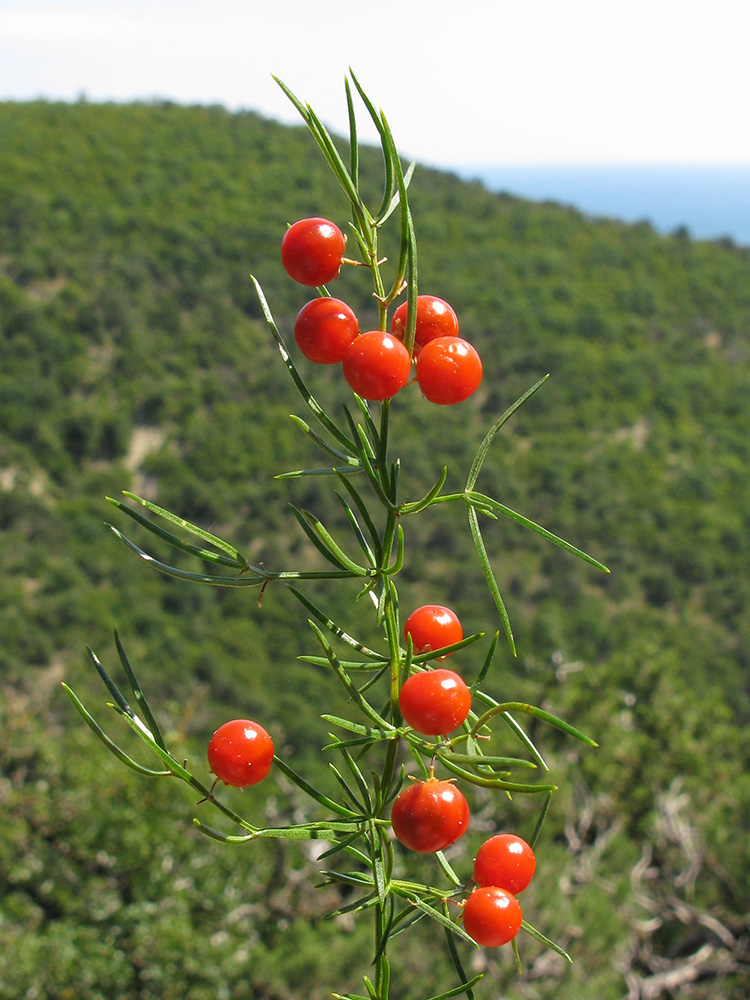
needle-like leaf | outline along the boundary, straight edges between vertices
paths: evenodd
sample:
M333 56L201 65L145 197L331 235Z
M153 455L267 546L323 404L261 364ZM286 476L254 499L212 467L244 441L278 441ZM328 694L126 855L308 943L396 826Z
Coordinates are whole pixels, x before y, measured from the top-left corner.
M490 563L479 526L476 510L473 506L468 506L468 514L470 529L482 570L499 613L506 637L513 655L518 656L508 614Z
M546 375L540 379L510 406L492 426L483 440L473 460L470 470L465 489L468 492L473 490L492 441L501 428L523 403L527 401L548 379L550 375Z
M110 751L116 757L130 768L140 774L151 777L165 777L173 775L170 770L156 770L140 764L134 760L112 741L96 722L73 691L67 684L63 683L62 686L87 725Z

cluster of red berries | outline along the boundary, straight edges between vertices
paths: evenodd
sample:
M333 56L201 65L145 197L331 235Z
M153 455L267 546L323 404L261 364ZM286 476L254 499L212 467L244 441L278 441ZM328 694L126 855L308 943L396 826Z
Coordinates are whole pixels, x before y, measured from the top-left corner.
M521 838L511 833L500 833L482 843L474 862L473 880L478 884L463 904L462 911L465 930L479 945L496 948L508 942L520 931L523 917L521 907L516 896L527 887L533 876L536 864L533 849ZM440 780L432 776L424 781L415 781L400 792L393 804L391 819L395 837L406 847L420 853L433 853L445 849L459 839L467 829L469 821L469 808L464 796L452 781Z
M495 947L507 943L519 932L523 917L516 895L527 887L535 871L535 857L532 848L518 836L504 832L492 837L481 846L474 862L473 880L478 884L463 905L463 922L467 932L480 946ZM420 853L433 853L444 849L458 840L469 826L469 809L465 797L452 781L439 780L431 775L427 780L414 782L401 791L394 802L391 818L394 835L405 847ZM468 716L471 703L470 690L460 676L452 671L440 668L414 674L402 685L399 704L404 721L420 734L445 736L460 726ZM411 638L415 653L441 649L459 642L464 637L460 621L451 609L437 605L426 605L412 612L405 624L405 637Z
M310 301L299 311L294 328L295 341L305 357L317 364L341 364L345 380L358 395L367 400L388 400L407 384L412 372L412 359L403 342L406 323L407 302L400 305L394 313L390 333L383 330L360 332L358 320L352 309L340 299L323 296ZM464 401L478 388L482 377L482 363L474 347L459 336L458 318L450 305L436 296L420 295L417 299L417 310L414 351L416 379L424 396L431 402L448 405ZM291 278L306 286L323 286L337 277L343 262L346 239L337 226L325 219L314 218L297 221L287 230L281 245L282 264Z
M465 931L480 945L494 947L507 943L520 931L523 913L515 896L528 886L536 867L532 848L516 835L504 833L492 837L481 846L475 860L473 878L477 886L462 906ZM454 844L467 830L470 816L467 800L452 780L439 780L432 775L425 781L413 781L398 794L392 807L391 820L394 835L405 847L419 853L436 853ZM463 724L471 709L471 691L461 677L450 669L438 668L412 674L400 688L399 707L405 723L422 735L445 736ZM208 745L208 762L217 779L236 787L248 787L261 781L268 775L274 756L273 740L262 726L249 720L231 720L215 731ZM425 605L410 613L403 630L416 653L442 650L462 641L462 625L453 610L441 605Z

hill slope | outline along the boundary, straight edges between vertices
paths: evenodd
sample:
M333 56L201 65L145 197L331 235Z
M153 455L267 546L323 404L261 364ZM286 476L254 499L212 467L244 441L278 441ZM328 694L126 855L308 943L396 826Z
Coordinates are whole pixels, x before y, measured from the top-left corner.
M267 565L305 564L315 557L292 529L286 500L329 511L325 489L273 480L274 473L306 465L310 455L287 415L298 406L247 277L256 273L284 332L307 297L283 279L277 248L286 222L311 213L344 218L345 208L304 132L220 109L39 104L0 106L0 508L4 572L0 581L0 652L5 709L0 797L13 821L0 850L0 914L15 957L0 960L0 998L81 994L92 997L290 997L358 971L361 931L317 924L323 905L282 873L307 861L260 848L250 859L182 835L193 805L120 773L73 717L55 682L65 676L97 706L103 701L81 653L86 642L111 661L114 625L186 754L198 756L219 716L238 707L273 719L277 739L321 771L318 695L338 696L294 657L305 648L304 615L284 590L270 590L260 612L246 595L184 586L148 573L100 525L116 516L102 498L128 488L228 536ZM510 523L487 529L488 545L517 632L519 661L503 660L509 690L570 718L603 743L598 753L581 755L551 741L548 749L565 788L549 821L543 879L532 901L548 932L576 951L573 969L547 968L536 995L606 1000L667 968L681 968L704 942L715 950L692 996L745 996L741 961L702 916L710 913L740 941L746 936L748 844L735 833L747 825L750 501L750 255L725 247L657 236L648 226L589 221L569 210L498 196L435 171L417 171L412 196L420 248L420 288L449 298L485 361L485 382L474 400L437 417L411 392L393 415L408 487L416 498L448 461L457 485L491 420L545 371L553 378L504 430L482 475L483 489L597 556L613 570L605 578ZM460 608L467 630L495 628L464 525L443 512L412 529L404 593L416 603L436 599ZM339 289L364 317L375 315L357 275L345 275ZM508 996L527 996L526 984L492 965ZM321 398L336 396L336 375L314 373ZM345 596L331 595L343 622L358 613ZM379 158L373 151L362 170L375 184Z

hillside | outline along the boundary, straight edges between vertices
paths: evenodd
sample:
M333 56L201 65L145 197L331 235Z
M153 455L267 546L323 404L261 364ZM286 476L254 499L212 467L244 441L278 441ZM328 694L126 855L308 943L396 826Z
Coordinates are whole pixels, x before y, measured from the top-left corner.
M310 645L301 608L281 587L269 589L259 610L252 594L180 584L149 571L101 526L119 515L103 499L131 489L227 537L266 565L314 565L315 555L294 527L287 501L335 516L324 485L275 480L274 474L308 464L309 447L287 416L300 406L262 317L248 274L256 274L285 333L307 296L284 279L277 249L286 223L310 214L346 219L346 208L305 132L213 107L0 104L0 517L3 573L0 579L0 799L8 828L0 843L0 934L13 945L0 958L0 998L294 998L357 975L365 928L319 921L326 903L310 891L309 857L264 845L229 850L192 832L190 797L123 772L81 724L58 686L66 678L104 722L106 696L84 655L88 643L113 667L115 626L177 745L197 760L219 719L240 709L272 719L274 735L304 767L324 771L319 701L340 697L326 677L294 659ZM449 298L486 363L482 390L462 407L426 410L415 392L399 397L393 420L409 493L420 496L447 462L457 485L490 423L542 374L552 378L504 429L481 475L483 489L604 561L612 575L601 575L509 521L486 530L490 553L516 631L518 661L503 653L509 691L573 720L602 744L594 754L550 739L546 747L566 790L554 801L532 902L548 933L575 954L569 971L528 945L522 979L502 956L490 965L506 996L595 1000L679 996L743 999L748 988L748 840L750 739L750 438L750 253L581 216L574 211L495 195L447 174L417 169L411 194L420 248L420 288ZM405 599L461 606L466 631L497 628L464 522L443 510L411 529L408 550L425 554L406 570ZM375 318L366 288L347 273L338 290L364 317ZM288 790L279 779L270 801L254 790L245 797L258 812L291 809ZM440 983L427 940L411 969L427 983ZM309 372L322 399L341 390L335 372ZM342 621L358 614L349 595L330 593ZM376 184L380 155L373 150L361 169ZM671 970L678 978L671 992L657 977ZM508 813L524 823L524 805Z

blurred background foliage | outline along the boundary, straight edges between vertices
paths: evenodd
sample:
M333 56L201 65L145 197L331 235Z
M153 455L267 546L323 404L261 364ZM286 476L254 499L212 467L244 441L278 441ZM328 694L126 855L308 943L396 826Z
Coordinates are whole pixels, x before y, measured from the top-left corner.
M294 658L314 649L301 606L280 586L269 587L259 609L254 591L208 590L160 577L129 555L101 523L119 517L103 498L129 488L228 538L249 558L274 569L316 567L316 555L287 512L289 499L337 524L326 481L278 481L274 474L320 462L287 416L301 407L267 332L247 273L258 276L284 334L309 295L283 275L278 248L286 222L320 213L344 225L347 208L306 133L249 114L169 105L95 105L0 104L0 798L5 824L0 855L0 1000L225 998L283 1000L356 988L370 944L368 921L322 920L332 894L315 890L314 845L225 847L202 838L189 821L198 809L185 791L127 773L84 728L58 685L66 679L108 727L107 697L84 654L87 642L113 671L115 626L174 746L206 777L204 747L211 732L230 716L261 720L293 766L329 786L321 711L343 706L329 677ZM511 523L487 522L486 540L515 628L520 658L503 651L489 687L501 698L528 699L568 719L602 743L597 752L535 730L560 785L538 846L539 875L523 897L527 918L575 956L569 969L527 937L520 943L525 972L518 978L509 951L466 953L467 966L491 972L477 995L588 1000L685 996L739 999L748 996L750 765L750 254L745 250L585 217L570 209L497 195L445 173L418 169L411 190L420 254L420 289L449 299L484 360L485 381L474 399L456 408L431 407L409 388L393 406L393 434L408 499L420 496L447 462L450 485L460 489L473 453L494 418L546 371L553 376L498 436L478 486L603 560L613 572L606 577ZM401 604L447 603L470 631L498 628L461 512L442 507L409 521ZM396 940L394 995L426 997L451 975L426 924ZM467 875L480 837L504 828L530 833L531 807L477 794L471 835L453 850L454 864ZM279 775L235 801L252 822L302 815L307 807ZM320 586L306 592L366 642L378 642L370 616L349 587ZM364 277L349 268L335 286L368 327L376 316ZM335 407L344 385L339 371L304 368L317 395ZM364 187L377 198L381 154L364 150ZM454 665L471 677L485 654L480 645Z

